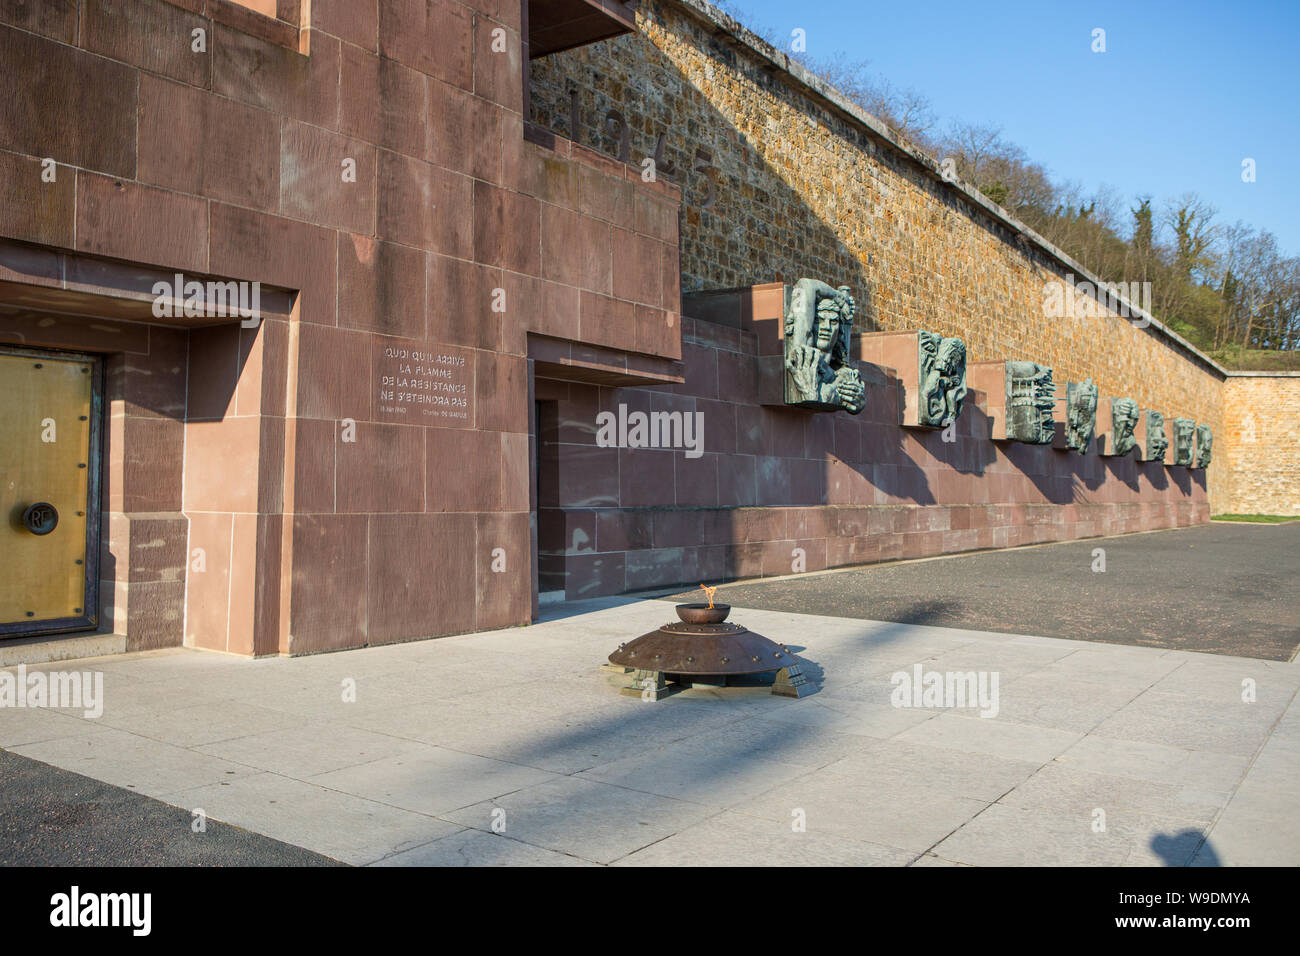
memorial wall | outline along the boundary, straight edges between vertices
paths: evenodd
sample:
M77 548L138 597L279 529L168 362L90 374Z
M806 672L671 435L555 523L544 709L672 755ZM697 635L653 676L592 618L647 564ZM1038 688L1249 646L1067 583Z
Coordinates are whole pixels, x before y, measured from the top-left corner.
M38 607L20 587L0 592L0 636L99 636L129 650L183 644L247 655L302 654L527 623L544 595L578 596L1195 524L1221 499L1236 432L1225 433L1224 372L1145 316L1092 307L1081 270L938 171L696 0L558 4L496 0L329 0L281 4L273 18L225 3L72 1L0 6L0 350L11 382L2 442L12 537L57 584ZM76 475L43 485L44 388L62 390L55 421Z
M725 578L787 575L863 563L1187 526L1209 520L1205 481L1215 466L1209 433L1184 441L1187 458L1177 465L1173 416L1148 432L1134 401L1101 399L1088 383L1052 383L1050 368L1027 362L967 363L961 340L921 332L849 334L847 297L825 283L807 281L685 296L682 334L685 383L672 387L620 388L538 380L538 542L540 590L576 598ZM836 331L865 358L840 362ZM818 397L809 401L800 381L823 383ZM801 291L822 296L815 305L798 299Z
M703 0L642 0L637 9L638 33L534 60L531 76L532 120L635 164L656 156L659 175L682 186L682 282L686 293L813 277L850 288L857 304L857 328L863 332L923 329L963 339L972 362L1003 359L1034 361L1053 368L1058 382L1092 379L1103 396L1129 396L1140 405L1209 424L1217 432L1222 421L1222 370L1176 335L1088 295L1086 271L977 194L945 180L935 162L896 142L882 125ZM1214 473L1207 477L1212 502L1217 494Z

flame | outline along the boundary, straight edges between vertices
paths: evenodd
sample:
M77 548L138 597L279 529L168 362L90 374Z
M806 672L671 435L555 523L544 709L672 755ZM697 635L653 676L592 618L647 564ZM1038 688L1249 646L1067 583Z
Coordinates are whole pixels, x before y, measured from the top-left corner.
M717 586L710 587L701 583L700 588L704 590L708 598L708 609L714 609L714 600L713 596L717 589Z

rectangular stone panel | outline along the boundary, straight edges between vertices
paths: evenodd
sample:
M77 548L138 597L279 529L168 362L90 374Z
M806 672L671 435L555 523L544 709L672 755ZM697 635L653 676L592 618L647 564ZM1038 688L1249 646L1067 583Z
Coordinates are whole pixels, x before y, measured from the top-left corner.
M905 400L902 409L901 424L906 427L918 427L920 423L919 412L919 331L910 330L899 332L868 333L861 336L858 343L858 357L863 361L889 370L902 387ZM868 399L868 410L873 404L874 392Z
M376 420L371 412L372 402L371 361L366 351L376 348L376 338L367 334L326 326L301 323L298 328L297 414L305 418Z
M414 512L424 510L425 478L424 474L425 456L424 428L367 422L357 424L351 441L340 441L335 446L337 469L336 483L337 511L343 513Z
M69 44L75 43L78 23L79 0L4 0L0 5L0 21Z
M388 0L379 5L378 39L380 53L416 70L467 90L472 89L472 40L473 14L458 3L424 0Z
M339 109L339 83L340 41L322 33L312 35L310 55L305 55L221 24L214 24L209 42L213 67L213 89L222 95L327 129L336 129Z
M77 249L140 263L202 273L208 268L208 210L206 201L164 190L83 172L77 174Z
M305 323L334 325L336 321L336 292L337 234L332 230L213 201L210 211L211 251L210 267L213 274L273 283L301 292L300 318Z
M473 629L476 603L475 519L474 515L395 515L372 515L369 520L367 586L367 631L371 643L457 633Z
M366 642L367 596L366 540L369 519L365 516L326 515L294 516L292 534L293 560L289 651L296 654L361 645Z
M374 235L376 222L377 164L375 148L355 139L343 137L304 123L285 121L281 126L280 167L280 211L289 217L366 235Z
M75 169L55 166L55 182L44 182L42 175L45 168L40 158L0 152L0 231L4 236L42 244L66 247L72 246L74 233ZM4 270L0 268L0 278L4 277Z
M373 2L359 2L355 0L312 0L310 7L311 27L313 31L322 31L373 52L377 49L378 4Z
M476 629L484 629L526 624L530 621L532 606L532 587L530 517L527 513L509 514L481 514L477 516L477 536L475 554L477 573Z
M338 239L338 324L343 327L417 339L423 338L425 332L426 254L420 250L397 244L379 241L369 236L355 233L340 233Z
M348 43L342 46L340 94L340 124L342 132L411 156L422 157L426 151L426 77L390 59L375 56ZM366 4L353 4L362 8Z
M138 179L184 192L272 211L278 206L280 123L274 115L204 91L149 75L140 76Z
M1005 361L971 363L968 367L967 374L969 387L983 394L984 398L980 406L981 410L989 417L990 430L989 439L1003 441L1008 440L1006 428L1006 394Z
M128 66L7 27L0 27L0 62L5 65L0 77L0 147L118 176L133 176L136 152L136 110L139 75Z
M379 191L377 209L377 235L382 238L465 259L472 258L474 249L474 202L473 181L468 176L446 170L423 161L381 149L378 153L378 179L385 187Z
M426 345L416 340L377 338L369 343L371 383L371 418L376 421L471 429L475 423L476 394L475 387L475 352L459 347Z
M81 15L81 44L88 50L114 60L123 61L153 73L162 74L196 87L209 87L211 78L211 59L206 51L198 52L192 49L191 35L195 29L210 30L211 24L206 18L165 0L85 0Z

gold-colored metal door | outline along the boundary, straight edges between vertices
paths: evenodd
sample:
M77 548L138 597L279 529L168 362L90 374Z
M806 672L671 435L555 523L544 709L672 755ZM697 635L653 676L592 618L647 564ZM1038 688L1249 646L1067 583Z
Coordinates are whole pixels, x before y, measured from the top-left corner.
M99 365L93 357L73 354L0 349L0 628L0 637L95 627L97 621L97 576Z

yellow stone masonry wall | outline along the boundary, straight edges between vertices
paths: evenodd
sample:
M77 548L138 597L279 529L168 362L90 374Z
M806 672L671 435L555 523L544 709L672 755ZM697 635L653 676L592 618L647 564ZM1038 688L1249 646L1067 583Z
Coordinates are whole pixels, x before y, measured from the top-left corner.
M1244 514L1300 515L1300 435L1296 429L1300 419L1300 375L1232 375L1226 381L1224 387L1224 434L1216 439L1216 450L1223 448L1218 459L1226 489L1221 501L1215 503L1215 511Z
M1045 283L1060 280L1069 270L948 185L935 180L893 145L816 100L752 51L710 32L674 0L642 0L638 14L640 33L540 59L532 67L532 120L571 138L571 90L578 90L579 141L618 155L624 139L619 121L606 119L616 109L626 122L627 161L640 166L664 139L660 174L683 186L682 279L685 291L741 286L809 276L851 286L859 305L857 324L864 331L924 328L966 340L970 361L1021 358L1052 366L1058 383L1093 378L1103 396L1132 397L1142 406L1193 419L1222 435L1222 374L1156 329L1142 329L1112 314L1094 318L1048 318L1044 310ZM1218 511L1219 469L1212 466L1207 476L1212 505Z

